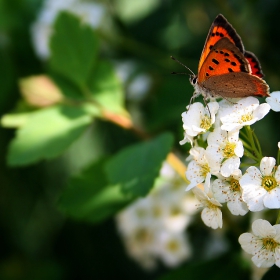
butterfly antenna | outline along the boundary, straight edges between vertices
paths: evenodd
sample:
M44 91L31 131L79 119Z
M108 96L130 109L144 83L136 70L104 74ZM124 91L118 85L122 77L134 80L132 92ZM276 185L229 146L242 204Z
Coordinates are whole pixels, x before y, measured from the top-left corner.
M191 72L194 77L195 75L192 70L176 59L175 57L171 56L171 60L172 59L183 66L184 67L190 72ZM170 74L185 74L183 73L179 73L173 72Z

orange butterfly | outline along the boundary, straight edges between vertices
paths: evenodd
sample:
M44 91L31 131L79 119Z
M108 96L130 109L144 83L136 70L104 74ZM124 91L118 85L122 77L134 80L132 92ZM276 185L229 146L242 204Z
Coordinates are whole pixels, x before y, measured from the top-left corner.
M190 78L190 82L194 86L195 92L192 99L201 94L206 98L213 97L236 98L240 98L250 96L269 96L269 87L266 82L262 79L263 75L259 61L254 54L245 50L240 37L230 23L225 18L223 15L219 14L214 21L211 26L201 55L198 67L198 75L192 74ZM187 66L186 68L192 72Z

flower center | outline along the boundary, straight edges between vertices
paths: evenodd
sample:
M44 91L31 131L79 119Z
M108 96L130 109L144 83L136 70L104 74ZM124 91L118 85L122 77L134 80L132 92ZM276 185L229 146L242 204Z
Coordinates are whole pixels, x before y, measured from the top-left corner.
M239 181L233 178L232 178L230 182L230 188L232 192L239 192L240 190L240 186Z
M230 143L228 142L223 150L223 154L224 158L230 158L234 156L235 155L234 150L236 146L236 144L234 143Z
M277 187L277 183L274 177L272 176L267 176L263 177L262 181L262 185L265 190L267 191L271 191L273 189Z
M177 241L175 240L170 240L166 245L167 249L171 252L175 252L179 250L179 245Z
M200 171L202 176L206 178L207 174L210 172L210 168L208 164L203 164L205 165L200 165L201 169L201 171Z
M152 209L153 216L156 218L159 218L162 214L162 208L158 206L154 206Z
M171 210L171 216L173 216L174 217L179 215L180 213L181 215L181 212L179 208L175 206L176 207L172 207Z
M143 244L146 243L150 243L152 239L152 236L151 232L144 228L139 228L135 231L134 236L134 238L136 242L139 242Z
M275 241L274 239L270 238L265 238L261 241L263 241L263 245L265 248L266 249L270 251L274 251L276 247L280 245L280 244Z
M211 122L210 118L206 115L201 119L200 127L206 130L208 130L211 126Z
M243 115L242 114L241 121L242 122L247 122L253 119L253 118L252 114L248 114L250 113Z

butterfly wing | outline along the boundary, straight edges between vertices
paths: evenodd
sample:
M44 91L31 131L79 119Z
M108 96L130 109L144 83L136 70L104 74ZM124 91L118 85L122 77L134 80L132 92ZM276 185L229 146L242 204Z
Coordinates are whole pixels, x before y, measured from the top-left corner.
M232 26L225 18L223 15L219 14L214 21L211 26L201 55L198 68L198 73L199 73L204 62L209 53L214 45L222 38L227 38L243 53L245 52L244 47L240 37Z
M241 98L249 96L258 96L262 97L269 96L269 87L264 80L256 76L243 72L232 72L218 76L214 76L206 80L201 86L206 89L209 94L216 97L237 98Z
M265 81L260 78L256 75L251 74L251 65L248 61L249 59L253 61L254 56L250 53L247 54L251 57L246 58L240 50L227 38L222 38L213 46L206 59L201 67L198 77L198 84L206 93L212 96L216 96L232 98L239 98L249 96L269 96L269 88ZM257 60L254 65L258 66L259 64Z
M202 65L198 74L198 83L202 83L206 80L213 76L215 76L229 73L230 72L241 72L250 73L250 68L248 62L245 58L243 54L228 38L224 37L217 42L212 48Z
M260 78L264 77L264 75L261 68L260 63L256 56L251 52L247 51L245 51L244 55L250 65L251 69L251 74L256 76Z

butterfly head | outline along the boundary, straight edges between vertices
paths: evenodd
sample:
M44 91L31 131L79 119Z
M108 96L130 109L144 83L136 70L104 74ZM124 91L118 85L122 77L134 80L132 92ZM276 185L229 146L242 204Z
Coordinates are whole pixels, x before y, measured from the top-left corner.
M189 79L191 84L194 86L197 84L197 75L192 75L194 74L190 75L190 78Z

